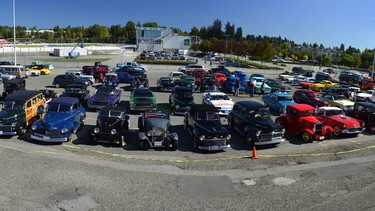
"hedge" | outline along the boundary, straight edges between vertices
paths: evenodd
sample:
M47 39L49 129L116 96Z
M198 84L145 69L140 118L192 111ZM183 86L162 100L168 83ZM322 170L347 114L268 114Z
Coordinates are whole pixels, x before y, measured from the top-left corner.
M140 64L148 64L165 65L176 65L183 66L183 65L196 64L194 63L181 60L136 60L134 61Z

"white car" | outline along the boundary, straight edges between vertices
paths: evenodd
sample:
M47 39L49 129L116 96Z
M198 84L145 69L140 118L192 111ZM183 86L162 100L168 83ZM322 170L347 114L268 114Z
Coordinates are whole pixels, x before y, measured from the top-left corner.
M178 68L178 71L184 73L189 70L200 69L204 69L204 66L202 65L195 64L191 64L183 67Z
M370 98L375 91L375 90L368 90L366 91L361 93L357 93L356 96L356 101L370 101Z
M180 76L185 75L181 72L171 72L169 75L169 76L176 85L177 83L177 85L181 83Z
M219 114L224 115L228 115L229 111L231 111L233 107L234 103L225 93L221 92L207 92L203 93L203 98L202 103L205 104L209 104L213 105L217 108L219 109Z
M10 79L15 79L16 77L17 76L6 74L4 74L0 73L0 77L2 80L3 81L12 80Z
M29 76L40 76L41 72L40 74L40 71L34 70L26 70L26 75Z

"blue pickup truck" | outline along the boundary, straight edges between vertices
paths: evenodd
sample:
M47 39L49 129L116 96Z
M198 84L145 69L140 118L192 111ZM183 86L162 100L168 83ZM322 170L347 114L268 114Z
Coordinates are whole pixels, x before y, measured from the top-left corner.
M278 112L278 113L282 113L285 112L286 107L290 104L296 104L293 99L291 95L284 93L280 93L274 92L276 93L272 93L265 95L263 95L262 100L263 100L265 105L271 109L272 109Z

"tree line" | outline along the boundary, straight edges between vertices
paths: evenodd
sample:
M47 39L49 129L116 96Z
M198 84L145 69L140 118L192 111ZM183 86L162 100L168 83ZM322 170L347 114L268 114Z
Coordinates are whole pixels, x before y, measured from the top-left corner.
M202 41L191 46L193 50L205 52L215 52L227 54L232 54L240 56L248 56L252 59L266 61L271 61L275 55L284 58L288 58L294 60L304 60L317 62L323 65L328 65L332 63L352 67L371 68L373 60L373 51L367 48L362 52L358 49L351 46L345 48L344 44L331 48L325 48L322 44L318 45L317 43L309 44L305 42L302 44L298 44L291 40L285 38L265 36L256 36L251 34L243 35L242 27L237 27L233 24L228 22L223 26L221 20L215 19L212 25L199 27L193 26L189 32L183 31L178 28L172 28L173 32L180 35L193 36L199 36ZM29 28L22 26L16 26L16 37L21 38L32 38L37 42L51 42L72 43L76 42L93 43L119 43L136 44L136 26L151 27L166 27L160 26L155 22L147 22L142 25L139 21L136 25L133 21L128 21L125 26L119 24L117 25L106 26L95 24L86 28L82 26L71 27L71 26L64 27L56 26L52 28L52 31L45 31L41 34L36 26ZM0 26L0 38L13 38L13 27L9 26ZM27 33L29 29L32 33Z

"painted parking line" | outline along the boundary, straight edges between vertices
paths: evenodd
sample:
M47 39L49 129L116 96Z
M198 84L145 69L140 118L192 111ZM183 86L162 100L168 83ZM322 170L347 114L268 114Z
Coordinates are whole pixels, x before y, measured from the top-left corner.
M205 162L222 161L226 161L236 159L247 159L252 157L248 155L231 156L227 157L214 158L200 159L185 159L181 160L177 159L166 159L148 158L144 158L134 157L130 155L111 153L78 146L67 144L62 144L63 147L76 149L99 154L126 159L136 160L143 161L153 161L171 163L196 163ZM371 145L373 146L364 147L356 149L335 152L319 153L300 153L292 154L294 153L288 154L258 154L258 158L265 158L298 157L315 157L324 156L337 155L353 153L365 150L375 149L375 145Z

